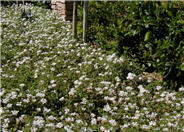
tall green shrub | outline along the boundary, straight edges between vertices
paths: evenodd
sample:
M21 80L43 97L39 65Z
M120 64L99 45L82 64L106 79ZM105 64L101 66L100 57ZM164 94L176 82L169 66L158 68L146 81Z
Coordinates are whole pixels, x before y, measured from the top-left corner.
M146 67L148 72L161 72L163 76L169 87L178 87L184 84L183 77L184 79L184 41L183 37L184 31L184 2L92 2L89 6L89 40L98 42L103 47L109 50L112 50L120 54L127 54L127 55L137 59L141 63L143 67Z

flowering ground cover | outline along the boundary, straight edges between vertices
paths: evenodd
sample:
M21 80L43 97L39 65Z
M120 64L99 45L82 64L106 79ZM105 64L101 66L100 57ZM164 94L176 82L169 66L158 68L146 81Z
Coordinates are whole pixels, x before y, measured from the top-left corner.
M20 7L14 5L10 7L2 7L2 18L1 22L2 32L1 36L2 40L2 49L1 60L2 64L1 77L2 75L0 97L1 95L1 106L0 108L2 132L11 131L29 131L33 132L40 131L66 131L73 132L85 131L89 132L98 131L108 132L121 131L184 131L184 88L182 87L177 91L173 91L165 90L162 82L154 78L144 76L144 72L139 69L139 65L128 60L128 58L118 57L114 54L108 54L99 48L97 49L86 43L78 42L71 37L71 24L68 22L63 22L54 14L49 10L29 5L25 7L31 10L31 17L22 19Z

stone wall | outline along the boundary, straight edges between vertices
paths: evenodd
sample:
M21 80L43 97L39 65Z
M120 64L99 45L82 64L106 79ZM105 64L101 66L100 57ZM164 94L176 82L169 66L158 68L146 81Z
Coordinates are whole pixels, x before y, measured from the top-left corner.
M51 0L51 8L52 8L54 12L58 12L59 16L65 21L72 21L73 7L73 3L72 1L58 0Z

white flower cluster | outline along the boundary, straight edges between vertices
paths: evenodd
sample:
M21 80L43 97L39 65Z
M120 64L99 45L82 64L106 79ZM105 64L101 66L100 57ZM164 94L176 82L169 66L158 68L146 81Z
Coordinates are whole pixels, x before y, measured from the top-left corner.
M133 73L128 73L127 79L133 80L136 75Z

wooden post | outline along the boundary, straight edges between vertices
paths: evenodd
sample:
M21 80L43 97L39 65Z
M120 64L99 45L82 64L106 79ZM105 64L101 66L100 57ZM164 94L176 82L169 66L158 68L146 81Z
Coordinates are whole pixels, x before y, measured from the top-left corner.
M83 42L86 42L86 35L87 21L88 7L88 1L84 1L83 10Z
M25 4L24 0L22 0L23 5L23 9L25 12Z
M72 27L73 26L72 28L73 36L75 38L77 38L77 3L75 0L73 3L73 21L72 19L73 23Z

